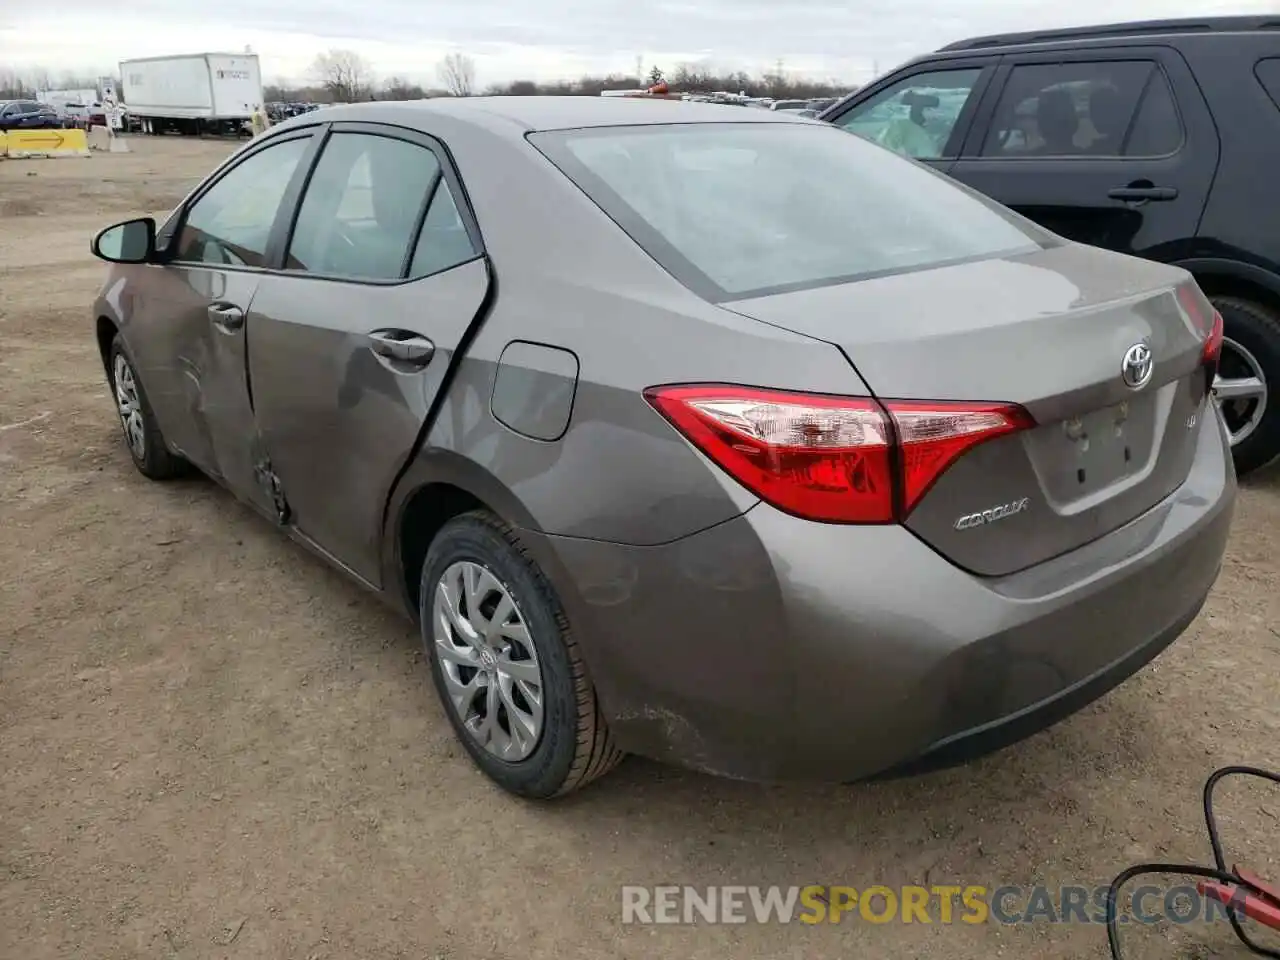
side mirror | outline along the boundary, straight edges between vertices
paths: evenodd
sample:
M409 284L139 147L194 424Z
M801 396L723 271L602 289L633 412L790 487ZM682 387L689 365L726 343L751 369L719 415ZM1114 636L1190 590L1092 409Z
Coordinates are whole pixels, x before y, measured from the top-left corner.
M156 233L156 224L153 218L148 217L126 221L104 229L92 241L91 250L94 255L106 261L115 263L138 264L151 262L155 255Z

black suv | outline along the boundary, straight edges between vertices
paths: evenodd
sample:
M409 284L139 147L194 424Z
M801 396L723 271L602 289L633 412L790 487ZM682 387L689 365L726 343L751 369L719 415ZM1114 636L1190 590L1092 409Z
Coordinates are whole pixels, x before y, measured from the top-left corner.
M819 117L928 164L1070 239L1181 266L1194 275L1224 317L1226 335L1216 394L1229 431L1238 472L1245 473L1280 455L1280 398L1269 400L1268 387L1280 378L1280 17L1233 17L1145 22L985 37L963 41L912 61L828 108Z

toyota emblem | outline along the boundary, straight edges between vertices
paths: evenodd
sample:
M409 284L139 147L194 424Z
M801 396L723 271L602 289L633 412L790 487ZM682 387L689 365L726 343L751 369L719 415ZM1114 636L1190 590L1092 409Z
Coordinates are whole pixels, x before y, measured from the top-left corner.
M1151 348L1144 342L1140 342L1131 346L1126 352L1123 359L1121 372L1124 383L1132 389L1138 390L1144 387L1150 380L1154 369L1154 363Z

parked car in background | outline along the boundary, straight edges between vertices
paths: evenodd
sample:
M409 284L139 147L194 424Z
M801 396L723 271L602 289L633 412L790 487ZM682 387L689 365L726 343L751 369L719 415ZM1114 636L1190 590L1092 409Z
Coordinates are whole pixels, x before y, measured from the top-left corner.
M1276 158L1280 156L1280 16L1157 21L984 37L962 41L910 62L829 108L820 117L932 166L1070 239L1177 265L1191 271L1224 318L1226 339L1215 392L1231 435L1235 463L1241 474L1265 464L1280 454L1280 396L1270 396L1280 379L1280 191L1276 187Z
M56 109L48 105L29 100L0 101L0 130L35 129L53 129L62 128L64 124Z
M92 250L113 264L91 316L129 453L143 476L163 481L194 465L350 577L416 618L441 704L472 760L506 790L535 798L567 793L609 770L625 750L745 779L848 779L941 766L1003 746L1067 715L1131 675L1178 636L1199 610L1221 567L1236 491L1226 434L1208 396L1221 340L1221 320L1186 271L1066 241L951 181L828 125L773 111L603 97L474 97L332 107L269 129L213 172L162 225L141 218L106 228Z
M795 112L807 109L810 103L806 100L775 100L770 103L769 108L774 111Z

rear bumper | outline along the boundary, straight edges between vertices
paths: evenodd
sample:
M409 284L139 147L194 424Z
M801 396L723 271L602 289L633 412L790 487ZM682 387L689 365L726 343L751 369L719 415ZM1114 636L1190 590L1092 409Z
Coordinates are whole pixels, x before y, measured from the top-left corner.
M927 747L923 753L878 774L876 779L888 779L925 773L961 764L1004 748L1029 737L1066 718L1099 698L1126 680L1171 645L1196 618L1206 598L1202 597L1180 618L1144 645L1135 648L1104 668L1049 697L1007 716L948 736Z
M581 642L612 729L622 749L722 775L755 780L810 778L841 781L912 772L957 762L1020 739L1082 707L1131 675L1173 641L1194 618L1218 573L1229 530L1236 484L1219 418L1207 417L1201 431L1194 465L1184 485L1141 517L1076 551L1008 577L983 579L956 568L902 527L841 527L801 521L761 504L740 517L679 541L658 547L630 547L594 541L536 537Z

